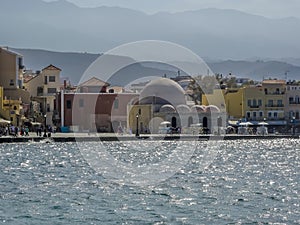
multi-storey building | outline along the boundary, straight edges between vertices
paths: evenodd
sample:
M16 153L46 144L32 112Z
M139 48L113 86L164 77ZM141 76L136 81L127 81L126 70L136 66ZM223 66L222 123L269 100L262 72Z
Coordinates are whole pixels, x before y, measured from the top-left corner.
M11 89L22 88L23 85L22 80L23 71L24 67L23 62L23 57L19 54L10 50L7 48L0 48L0 82L1 86L5 89Z
M300 121L300 84L295 82L289 82L287 83L286 92L286 99L285 116L289 124L294 127L298 125Z
M0 75L1 97L1 106L0 113L6 120L10 120L13 125L20 125L24 119L23 112L23 108L26 108L30 103L29 93L23 89L23 72L24 68L23 61L23 57L19 54L6 48L0 48Z
M59 92L61 87L60 80L60 75L61 69L58 68L52 65L48 65L50 66L45 67L42 71L29 79L25 81L24 86L26 90L30 93L31 101L37 101L40 105L40 117L44 118L47 121L43 121L48 125L53 125L53 120L55 105L55 101L57 93Z
M265 97L265 113L267 119L268 117L268 120L277 121L284 121L285 119L284 114L285 100L286 100L285 96L286 92L286 81L284 80L265 80L262 82L262 86Z
M285 117L286 93L286 82L283 80L264 80L261 84L257 85L252 85L246 86L239 88L227 89L223 90L224 97L226 106L226 110L228 115L229 120L233 120L235 121L242 120L246 120L252 122L253 124L257 124L262 121L267 121L271 125L275 125L284 126L288 123ZM203 102L206 105L206 99L211 98L212 100L215 93L220 91L215 89L214 94L210 95L204 95Z

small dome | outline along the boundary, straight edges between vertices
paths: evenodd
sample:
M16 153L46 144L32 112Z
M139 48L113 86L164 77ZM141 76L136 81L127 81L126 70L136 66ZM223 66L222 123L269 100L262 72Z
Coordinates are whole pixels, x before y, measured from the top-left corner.
M153 80L145 86L140 95L140 104L166 104L175 105L186 104L185 95L185 93L183 89L179 84L172 80L167 78L162 78L154 80Z
M195 105L191 107L192 112L197 112L197 113L201 112L205 112L206 110L206 106L200 105Z
M175 108L177 108L178 113L190 113L191 111L191 109L186 105L185 105L181 104L183 105L179 105Z
M160 109L160 112L163 113L175 113L176 111L176 110L172 105L168 104L167 105L163 105Z
M206 112L220 112L220 110L217 106L213 105L210 105L206 107Z

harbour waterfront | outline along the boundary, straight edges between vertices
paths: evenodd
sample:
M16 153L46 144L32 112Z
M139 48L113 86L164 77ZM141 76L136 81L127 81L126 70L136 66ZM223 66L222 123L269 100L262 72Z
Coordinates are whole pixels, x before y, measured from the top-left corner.
M150 134L140 135L137 137L134 135L121 135L114 133L90 133L92 134L84 133L59 133L51 134L51 138L45 137L40 137L33 133L28 136L20 136L16 137L12 136L4 136L0 137L0 143L9 143L32 142L39 142L45 140L56 142L75 142L98 141L127 141L150 140L171 140L192 141L199 140L197 141L218 140L229 140L252 139L299 139L299 134L293 135L286 135L282 134L272 135L238 135L234 134L220 135L195 135L173 134L172 135L166 134Z
M154 186L143 187L126 185L121 183L117 183L103 175L107 170L97 174L87 163L82 156L75 142L61 143L38 143L34 142L22 143L4 143L0 145L0 222L4 224L233 224L237 223L246 224L300 224L299 194L300 190L300 162L299 164L300 139L244 140L220 140L218 153L215 158L205 170L201 169L203 161L203 149L208 142L197 142L197 147L189 162L170 178ZM121 142L111 142L111 154L118 159L130 163L150 163L156 160L162 160L168 152L160 152L159 147L156 152L151 148L152 142L138 140L136 141L127 141L125 150ZM143 152L137 152L134 147L140 144L146 146ZM170 146L176 141L160 141L161 145ZM86 145L94 146L96 142L87 142Z

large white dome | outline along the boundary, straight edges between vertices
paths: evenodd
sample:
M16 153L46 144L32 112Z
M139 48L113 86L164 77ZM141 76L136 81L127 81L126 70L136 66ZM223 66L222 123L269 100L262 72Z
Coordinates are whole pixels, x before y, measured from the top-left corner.
M180 105L182 104L186 104L185 95L185 93L183 89L179 84L172 80L167 78L161 78L152 81L148 83L142 91L140 95L140 104L170 104L174 106Z

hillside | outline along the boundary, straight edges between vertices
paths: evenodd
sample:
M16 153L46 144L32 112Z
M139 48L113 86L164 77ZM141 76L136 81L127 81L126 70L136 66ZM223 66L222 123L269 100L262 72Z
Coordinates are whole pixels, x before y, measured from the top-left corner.
M23 55L26 68L28 69L39 70L50 64L54 64L62 69L62 76L69 77L73 84L77 84L84 72L92 62L100 56L100 54L80 53L68 53L47 51L43 50L21 49L12 49ZM264 61L260 60L256 61L236 61L230 60L215 62L212 60L207 63L214 73L221 73L225 75L231 73L239 77L248 77L255 80L260 80L271 77L273 78L284 79L286 71L289 79L294 80L292 79L300 80L300 67L283 62L275 61ZM155 66L151 65L147 66L146 64L135 64L124 69L118 72L110 81L113 85L123 85L137 78L142 74L143 77L148 76L163 76L165 73L168 77L172 76L176 76L177 69L172 67L166 68L166 67L156 63ZM122 76L121 80L118 78Z
M90 52L95 53L104 52L121 44L141 40L162 40L177 43L190 49L202 57L239 60L252 57L275 58L285 58L289 57L300 58L300 20L296 18L271 19L234 10L222 9L205 9L173 13L162 12L154 14L147 14L139 11L117 7L82 8L63 0L52 2L44 2L40 0L0 0L0 44L22 48L47 49L58 51L75 52Z

